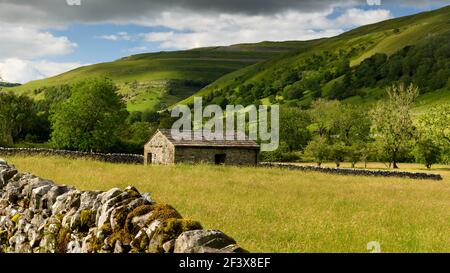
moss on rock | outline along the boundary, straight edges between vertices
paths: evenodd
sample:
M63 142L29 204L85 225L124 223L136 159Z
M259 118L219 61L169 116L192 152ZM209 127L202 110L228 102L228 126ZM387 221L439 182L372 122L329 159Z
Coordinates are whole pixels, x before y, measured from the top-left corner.
M62 227L61 227L58 232L56 239L55 252L58 253L66 253L67 251L67 246L70 240L71 231L69 229Z
M8 238L9 240L8 232L7 230L0 230L0 246L8 244Z
M149 244L149 240L148 236L142 236L142 238L141 238L139 246L141 251L144 251L146 248L147 250L147 248Z
M164 243L177 238L180 234L186 231L193 230L204 229L199 222L187 219L170 218L163 221L160 226L156 229L154 234L151 239L148 247L148 251L154 253L160 253L164 252L163 245Z
M132 234L136 234L137 233L139 229L138 227L134 227L132 223L132 219L135 217L141 216L146 214L152 211L153 210L153 206L149 205L143 205L137 207L128 214L125 221L124 229L128 232Z
M22 207L26 208L29 207L30 203L29 199L26 197L23 198L18 200L17 199L17 204Z
M121 206L123 207L116 208L113 212L111 216L111 226L114 232L122 229L125 226L126 220L130 211L126 206Z
M137 198L141 196L141 195L138 190L134 187L133 186L129 186L125 189L125 193L126 192L132 197Z
M182 217L172 206L165 204L154 204L156 205L152 205L152 212L151 216L147 219L147 224L151 224L154 220L158 220L162 221L164 220L173 218L174 219L181 219Z
M112 230L111 225L108 221L107 223L103 224L100 229L101 229L102 232L107 236L111 235L113 233Z
M80 222L79 231L82 232L87 232L91 227L95 226L95 219L96 213L92 210L81 210L80 213Z
M91 237L87 239L86 243L89 245L88 252L91 253L100 253L104 244L104 240L101 239L95 236L91 236Z
M17 224L18 220L21 218L21 214L18 213L14 215L11 219L12 222L16 224Z
M65 213L61 213L61 212L57 214L54 216L54 217L60 221L61 222L62 222L65 215Z
M116 241L120 241L122 244L129 245L132 239L131 235L124 230L120 230L111 234L106 240L107 244L111 247L114 247L116 242Z

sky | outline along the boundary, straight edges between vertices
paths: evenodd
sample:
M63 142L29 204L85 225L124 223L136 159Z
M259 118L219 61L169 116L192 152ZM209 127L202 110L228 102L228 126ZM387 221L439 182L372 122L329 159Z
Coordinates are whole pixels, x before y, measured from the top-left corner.
M4 81L23 83L56 75L80 66L115 60L128 55L149 52L180 50L201 47L265 41L305 40L335 36L354 28L388 19L438 8L450 4L449 0L285 0L88 0L0 0L0 76Z

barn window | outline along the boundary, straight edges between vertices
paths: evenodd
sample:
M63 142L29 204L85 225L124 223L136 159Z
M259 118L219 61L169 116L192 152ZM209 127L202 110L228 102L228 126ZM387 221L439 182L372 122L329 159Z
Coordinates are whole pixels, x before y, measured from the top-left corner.
M215 164L218 165L225 164L226 158L226 154L216 154L215 157Z

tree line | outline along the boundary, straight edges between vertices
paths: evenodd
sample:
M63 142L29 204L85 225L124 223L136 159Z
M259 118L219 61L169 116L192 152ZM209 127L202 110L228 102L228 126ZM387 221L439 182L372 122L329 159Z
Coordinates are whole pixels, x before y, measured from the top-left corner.
M334 161L339 168L341 162L348 161L354 166L357 162L378 161L384 162L396 169L398 162L421 162L429 168L437 162L449 163L450 159L450 103L431 107L425 114L414 116L411 110L420 90L414 85L395 84L387 88L386 98L373 105L357 105L320 98L312 102L311 107L307 109L282 105L280 111L280 147L276 152L262 153L263 160L278 161L313 160L319 165L327 161ZM149 111L139 112L128 112L124 101L120 96L114 83L107 79L91 79L71 85L44 88L42 100L33 100L26 96L0 91L0 146L32 146L38 143L55 148L81 151L141 153L143 145L158 128L170 128L174 120L168 111L158 112Z
M273 161L313 160L320 166L323 162L330 161L335 162L338 168L343 161L350 162L353 167L359 162L378 161L385 162L389 167L398 168L398 162L421 162L429 169L434 164L440 162L448 164L450 160L450 104L444 104L437 106L432 106L424 115L414 116L411 110L419 93L418 87L411 85L397 84L387 88L386 99L380 101L373 106L348 104L333 100L319 99L313 102L310 109L304 110L297 108L281 107L280 130L281 147L277 152L263 154L263 159Z
M123 98L118 94L116 85L110 79L91 79L74 84L54 87L47 87L40 91L43 95L43 99L35 100L23 95L17 95L11 92L0 91L0 145L8 147L23 146L29 147L40 146L79 151L141 153L144 144L158 127L166 127L171 122L170 113L166 112L157 113L152 111L136 112L128 112Z
M242 75L228 81L226 85L219 85L205 97L205 101L221 105L232 104L238 104L247 105L265 103L263 101L307 109L315 99L322 97L331 100L342 100L356 96L363 98L379 98L378 91L398 82L402 82L406 85L413 84L420 88L421 94L450 87L450 34L444 34L436 36L432 36L415 45L408 46L391 55L380 53L375 54L356 65L350 67L350 62L371 46L365 43L342 47L332 50L315 51L298 58L287 59L285 64L276 66L271 62L267 62L258 67L262 71L266 71L263 76L247 79Z

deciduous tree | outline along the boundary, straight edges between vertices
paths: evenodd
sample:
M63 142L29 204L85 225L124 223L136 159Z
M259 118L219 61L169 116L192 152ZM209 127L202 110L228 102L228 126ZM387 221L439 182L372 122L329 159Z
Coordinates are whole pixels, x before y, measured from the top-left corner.
M94 79L81 82L73 86L71 95L69 99L55 107L52 112L51 119L52 128L51 143L58 148L71 149L83 151L107 151L117 143L127 115L125 105L121 98L117 93L117 88L110 80L104 79Z
M414 134L414 128L411 116L411 109L415 100L419 96L419 91L417 87L410 85L406 88L404 84L398 84L387 88L388 99L384 101L380 101L371 112L372 124L372 132L381 150L387 155L389 160L392 164L393 168L398 168L397 163L399 155L407 146Z

